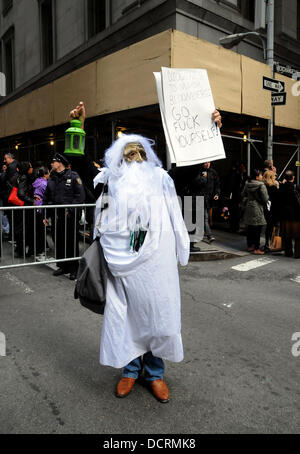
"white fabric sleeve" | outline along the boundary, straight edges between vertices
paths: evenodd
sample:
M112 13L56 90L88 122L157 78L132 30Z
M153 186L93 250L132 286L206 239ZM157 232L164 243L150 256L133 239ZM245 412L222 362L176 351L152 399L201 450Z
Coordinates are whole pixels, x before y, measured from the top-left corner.
M103 197L103 192L102 192L96 203L96 206L94 218L94 226L93 239L95 239L98 235L99 237L99 230L101 218L102 201ZM94 188L96 188L98 184L107 184L109 176L109 172L107 168L100 169L98 174L94 179Z
M99 169L99 171L98 175L94 178L93 183L94 181L94 188L96 188L99 183L104 184L106 184L108 180L109 176L109 169L105 168L101 168L103 169Z
M168 209L176 240L176 244L177 254L179 262L182 266L186 266L189 262L190 250L190 241L188 232L183 218L174 183L171 177L164 171L163 181L163 185L164 195Z

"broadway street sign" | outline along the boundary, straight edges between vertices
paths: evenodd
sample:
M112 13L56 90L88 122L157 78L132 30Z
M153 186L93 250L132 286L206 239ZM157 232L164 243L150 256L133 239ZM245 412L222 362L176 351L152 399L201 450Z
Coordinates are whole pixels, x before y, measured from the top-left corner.
M285 91L285 82L280 81L263 76L263 89L278 93L281 93Z
M286 92L278 94L276 93L272 93L272 106L285 105L286 105L287 96Z

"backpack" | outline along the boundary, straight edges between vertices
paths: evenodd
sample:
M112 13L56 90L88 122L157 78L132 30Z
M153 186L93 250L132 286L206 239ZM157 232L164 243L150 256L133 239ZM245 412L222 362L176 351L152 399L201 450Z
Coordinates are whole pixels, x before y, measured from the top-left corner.
M86 251L80 261L77 276L77 280L74 295L75 299L79 299L81 305L86 308L97 314L104 314L106 300L107 278L109 271L104 255L102 247L98 238L96 238L89 248Z

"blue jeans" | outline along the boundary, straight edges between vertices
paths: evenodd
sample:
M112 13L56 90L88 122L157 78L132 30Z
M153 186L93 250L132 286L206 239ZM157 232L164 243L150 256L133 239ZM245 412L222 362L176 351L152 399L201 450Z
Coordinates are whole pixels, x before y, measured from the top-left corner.
M210 210L209 208L205 208L204 211L204 232L206 236L212 236L212 234L209 223L210 215Z
M139 371L140 373L144 367L145 375L144 379L149 382L154 380L163 379L165 368L163 360L160 358L154 357L150 351L143 356L143 364L142 366L141 358L137 358L130 363L124 368L122 376L125 377L137 379L139 376Z

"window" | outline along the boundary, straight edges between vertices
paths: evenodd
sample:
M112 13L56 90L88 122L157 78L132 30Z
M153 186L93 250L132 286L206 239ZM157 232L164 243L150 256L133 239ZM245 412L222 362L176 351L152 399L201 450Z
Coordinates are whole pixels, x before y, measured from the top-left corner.
M15 86L15 82L14 53L14 28L10 28L7 32L2 39L3 45L2 50L3 48L3 64L2 68L6 78L6 91L8 95L14 90Z
M2 97L6 96L6 78L4 72L3 74L2 57L2 42L0 39L0 97Z
M5 16L12 7L13 5L13 0L2 0L2 15Z
M102 31L106 28L106 14L107 10L106 5L107 4L106 0L88 0L88 37L90 38L94 36Z
M233 8L238 10L243 17L253 22L254 22L255 18L255 0L215 0L219 3L222 3Z
M53 64L54 60L54 28L53 5L53 0L40 0L40 13L41 35L41 44L42 64L43 70Z
M242 16L252 22L254 22L255 18L255 0L239 0L240 8L240 9Z
M297 3L297 38L300 42L300 0L298 0Z
M141 7L143 3L144 3L148 0L135 0L127 6L122 10L122 13L123 15L128 13L132 11L137 8ZM231 0L233 1L235 0Z
M234 8L239 8L239 0L223 0L223 3L226 3L230 5L231 6L236 7Z

